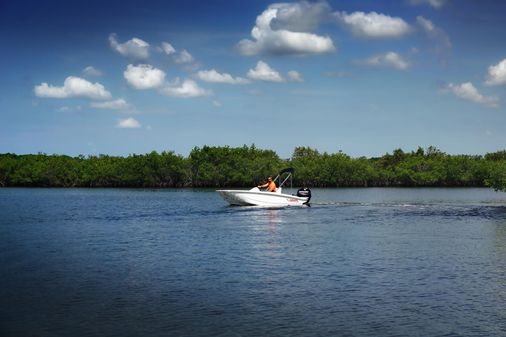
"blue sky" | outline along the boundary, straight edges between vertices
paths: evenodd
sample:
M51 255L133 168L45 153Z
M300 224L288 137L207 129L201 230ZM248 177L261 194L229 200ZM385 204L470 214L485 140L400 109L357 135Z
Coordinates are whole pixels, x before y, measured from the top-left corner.
M378 156L399 147L408 150L433 145L448 153L482 154L506 148L506 43L505 2L461 0L372 0L368 1L309 1L287 2L249 1L158 1L134 2L4 1L0 3L0 56L0 153L101 154L124 155L169 150L186 156L195 145L240 146L245 144L273 150L283 157L289 157L296 146L310 146L326 152L342 151L353 156Z

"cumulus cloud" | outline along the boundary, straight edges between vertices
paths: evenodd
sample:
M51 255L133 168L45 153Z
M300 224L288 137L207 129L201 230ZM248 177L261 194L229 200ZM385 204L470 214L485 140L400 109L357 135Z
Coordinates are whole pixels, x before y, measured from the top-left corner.
M272 82L285 82L284 78L280 74L280 73L273 69L266 63L262 61L258 61L257 65L255 69L250 69L247 74L247 77L253 80L256 80Z
M374 12L366 13L358 11L350 14L343 12L335 12L334 15L338 22L344 25L351 31L354 36L362 38L371 38L375 39L390 38L399 38L404 36L411 32L411 27L401 18L397 17L393 17L379 13Z
M141 126L141 124L135 119L131 117L127 118L118 120L118 122L116 126L118 128L140 128Z
M287 73L287 76L290 81L297 82L303 82L303 79L300 73L296 71L292 70Z
M123 56L135 59L145 59L149 57L149 50L150 44L140 39L135 37L128 41L124 43L118 42L116 34L109 34L109 40L111 48Z
M109 109L118 110L130 108L127 102L123 99L116 99L116 100L101 102L93 102L91 103L91 107L101 109Z
M445 90L451 92L456 96L460 98L490 107L499 107L499 98L495 96L485 96L479 93L477 89L473 85L471 82L465 82L467 83L457 84L456 85L452 83L448 84Z
M433 34L436 30L436 28L433 23L429 20L421 16L418 16L417 18L417 22L423 29L423 30L429 34Z
M270 25L273 30L278 30L282 29L297 32L308 32L316 30L321 23L330 20L331 9L327 2L323 1L314 3L310 3L307 1L301 1L297 3L280 3L269 6L278 10L276 16L270 23Z
M124 77L130 85L136 89L144 90L147 89L151 89L160 87L164 84L165 78L165 73L161 70L147 64L141 64L136 66L129 64L124 72Z
M429 39L435 43L434 49L438 54L448 53L452 49L452 45L448 36L443 30L435 26L433 22L419 15L416 20L418 25L419 25L429 38Z
M433 38L433 39L438 41L444 45L448 48L451 48L451 43L448 36L447 35L443 30L435 26L432 21L429 20L421 16L417 16L417 23L429 37Z
M64 112L64 113L68 112L81 111L82 109L82 107L80 106L63 106L57 109L58 112Z
M104 74L99 70L97 69L92 66L87 66L87 67L83 69L83 73L85 76L96 77L102 76Z
M501 85L506 85L506 59L504 59L496 65L493 65L488 68L488 75L485 84L490 86Z
M203 70L198 72L197 75L198 78L203 81L215 83L234 84L246 84L251 82L247 79L239 77L235 77L235 78L231 75L227 73L219 73L214 68L210 70Z
M171 44L167 42L162 42L160 47L157 48L158 51L163 53L168 56L173 62L177 64L184 65L188 71L194 71L199 68L200 65L196 62L194 56L185 49L179 51Z
M402 56L397 53L393 52L386 52L388 53L373 56L367 59L359 61L356 63L363 64L372 66L376 66L392 68L399 70L405 70L409 68L409 62L405 60Z
M176 50L170 43L166 42L162 42L161 45L161 49L165 54L170 55L174 54L176 51Z
M161 89L161 93L165 95L173 97L186 98L205 96L212 95L212 91L204 89L198 86L198 84L194 81L189 79L185 80L181 83L178 78L172 85L169 85Z
M326 9L323 3L312 4L305 2L292 4L284 3L271 5L257 17L256 23L251 32L252 39L243 39L237 45L239 52L244 55L271 54L279 55L288 54L302 55L307 54L318 54L330 52L335 50L334 44L329 36L321 36L305 31L314 28L318 25L319 17ZM304 11L308 11L308 16L304 18Z
M106 100L111 98L111 93L106 90L102 84L98 83L93 83L78 77L70 76L65 79L63 86L59 87L50 85L44 82L34 87L35 96L47 98L72 98L77 97L82 98L86 98L94 100Z
M192 55L186 50L182 50L182 51L174 55L174 62L179 64L190 63L194 61L194 59Z
M443 7L448 1L449 0L409 0L410 4L415 5L419 5L424 4L429 5L434 8L437 9L439 9Z

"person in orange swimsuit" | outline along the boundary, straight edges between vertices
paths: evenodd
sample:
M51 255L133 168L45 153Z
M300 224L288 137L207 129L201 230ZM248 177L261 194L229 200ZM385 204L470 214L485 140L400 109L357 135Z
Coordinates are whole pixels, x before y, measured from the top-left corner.
M262 185L256 186L259 188L263 188L267 187L267 191L270 192L276 192L277 187L276 186L275 182L273 181L272 177L268 177L268 182Z

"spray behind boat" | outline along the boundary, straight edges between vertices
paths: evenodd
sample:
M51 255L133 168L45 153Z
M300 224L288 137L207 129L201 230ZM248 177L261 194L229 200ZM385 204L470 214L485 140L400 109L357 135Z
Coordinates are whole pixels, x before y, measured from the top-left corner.
M292 190L292 181L294 170L293 168L286 168L280 171L280 172L274 180L275 181L279 179L280 182L282 178L282 176L286 173L288 174L287 175L282 181L279 185L279 187L283 187L289 178L290 182L290 187ZM297 190L297 192L296 196L299 197L307 197L308 199L304 204L310 205L309 204L309 202L311 198L311 192L309 188L305 187Z

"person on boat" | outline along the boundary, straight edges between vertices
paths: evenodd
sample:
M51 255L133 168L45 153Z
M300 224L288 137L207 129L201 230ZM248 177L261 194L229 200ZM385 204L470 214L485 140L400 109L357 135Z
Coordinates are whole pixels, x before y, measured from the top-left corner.
M276 192L277 187L276 186L275 182L273 181L272 177L268 177L268 182L262 185L256 186L259 188L263 188L267 187L267 191L270 192Z

